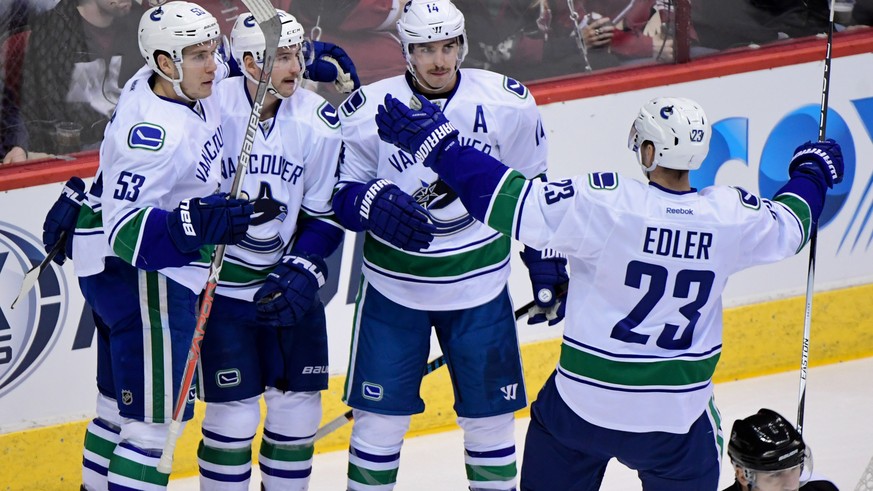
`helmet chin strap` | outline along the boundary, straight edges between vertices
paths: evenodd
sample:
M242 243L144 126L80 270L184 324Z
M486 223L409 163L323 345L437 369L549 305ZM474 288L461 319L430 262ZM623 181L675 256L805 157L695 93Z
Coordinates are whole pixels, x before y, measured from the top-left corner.
M175 95L185 102L191 103L195 101L184 93L181 87L181 83L183 79L182 64L181 60L179 61L173 61L177 72L180 75L178 79L171 78L164 73L163 70L156 70L157 74L172 84Z
M641 144L636 153L638 162L643 170L645 175L647 175L657 167L657 165L653 158L651 165L647 166L643 163L643 157L642 155L643 147Z

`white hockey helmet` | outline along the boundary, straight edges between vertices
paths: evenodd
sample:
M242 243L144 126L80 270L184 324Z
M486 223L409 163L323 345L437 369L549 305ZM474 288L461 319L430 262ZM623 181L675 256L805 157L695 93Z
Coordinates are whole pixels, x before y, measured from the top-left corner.
M148 9L142 16L139 24L138 39L140 51L149 67L158 74L173 84L177 94L188 100L179 87L182 77L182 50L187 47L219 40L220 32L217 20L205 9L194 3L182 1L173 1ZM179 79L172 79L161 71L157 64L157 52L167 53L175 64L179 75Z
M628 141L628 148L636 153L640 164L646 172L650 172L657 166L680 170L694 170L699 168L708 153L711 134L710 124L703 110L696 102L685 98L661 97L652 100L642 106L637 117L631 126ZM654 160L648 168L643 164L641 150L644 141L653 142L655 149Z
M408 0L405 5L401 16L397 23L398 34L401 42L402 49L409 71L414 75L411 53L411 45L458 38L460 43L458 55L457 70L468 52L468 46L463 13L449 0Z
M245 76L254 83L259 82L245 69L244 62L244 53L251 53L256 63L261 67L264 61L264 55L266 42L263 32L256 22L253 15L245 13L238 17L232 29L230 37L231 53L237 64ZM302 45L304 37L304 28L292 15L280 9L276 9L281 22L281 28L278 48L298 46L297 56L300 67L300 73L298 79L302 77L305 66ZM270 80L267 90L273 95L279 98L284 98L275 89Z

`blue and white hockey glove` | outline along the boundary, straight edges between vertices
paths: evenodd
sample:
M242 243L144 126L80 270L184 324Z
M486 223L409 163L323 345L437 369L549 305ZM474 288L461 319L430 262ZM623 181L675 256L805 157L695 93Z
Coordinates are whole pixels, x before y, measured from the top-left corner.
M85 190L85 184L81 178L74 176L67 181L61 194L46 215L43 225L43 232L42 239L45 251L49 252L60 239L62 233L66 231L64 248L57 253L52 260L61 266L67 258L72 259L72 248L73 238L80 209L86 197Z
M177 248L184 253L190 253L196 251L205 245L220 244L235 244L244 239L254 211L254 205L247 200L228 198L228 193L220 193L201 198L194 198L183 200L178 207L167 215L167 225L170 237Z
M459 133L445 117L437 105L432 103L424 97L416 94L417 99L421 105L421 109L411 109L388 93L383 104L379 106L376 118L379 136L383 141L396 145L402 150L414 156L415 160L430 168L442 149L447 149L459 143L457 137Z
M843 159L840 146L833 138L820 142L807 142L797 147L789 166L789 177L797 177L810 176L822 185L821 192L826 192L824 185L829 189L842 181L844 169Z
M322 258L314 255L288 255L267 277L263 286L253 296L257 306L257 320L266 325L276 327L289 327L298 324L307 312L317 304L317 292L325 284L327 276L327 266Z
M359 215L364 223L366 229L378 237L401 249L416 252L428 247L433 240L436 226L430 221L428 212L410 196L387 179L375 179L366 184L366 191L361 195L360 202L356 203Z
M318 82L333 82L336 89L342 93L349 93L359 88L361 84L353 61L341 47L330 43L306 40L303 44L303 53L306 65L304 78Z
M558 291L559 287L564 288L569 279L566 269L567 259L562 254L550 249L545 249L541 251L526 246L520 255L529 272L536 305L529 313L527 324L537 324L548 321L548 325L552 326L561 321L565 316L566 302L559 298Z

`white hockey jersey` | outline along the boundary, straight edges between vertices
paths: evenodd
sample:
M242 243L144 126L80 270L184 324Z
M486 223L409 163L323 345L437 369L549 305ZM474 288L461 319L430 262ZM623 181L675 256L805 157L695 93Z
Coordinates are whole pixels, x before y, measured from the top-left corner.
M132 264L143 245L143 229L151 209L174 210L183 199L207 196L218 191L220 182L220 162L224 143L218 101L214 95L200 101L192 108L185 104L161 98L149 87L150 68L144 67L126 83L113 117L104 134L97 177L102 186L96 194L93 186L88 198L91 218L80 216L74 244L77 275L84 276L102 271L104 256L117 256ZM200 259L184 266L163 268L160 272L197 293L201 292L206 282L212 246L202 248ZM93 227L86 232L83 222ZM95 228L102 220L102 230Z
M505 287L509 272L510 239L472 218L452 190L429 169L415 162L412 156L381 140L376 133L375 114L387 93L408 104L413 97L413 91L405 74L380 81L359 89L342 104L339 110L346 149L340 170L339 187L348 182L365 183L378 177L389 179L428 210L438 228L435 238L428 248L418 253L403 251L369 233L365 237L363 272L371 284L392 301L420 310L452 310L473 307L492 299ZM547 144L539 113L533 97L524 85L508 77L484 70L461 69L456 89L441 103L443 112L459 131L461 144L482 150L530 178L546 172Z
M681 194L612 173L596 173L552 183L524 181L507 172L489 207L488 223L535 248L551 248L567 254L571 272L563 340L556 381L561 398L581 417L598 426L624 431L685 433L711 402L713 390L711 378L722 349L721 295L729 275L743 269L793 256L806 242L809 229L809 209L805 202L791 195L780 195L780 201L763 200L739 188L718 186Z
M309 90L297 90L292 97L281 102L274 117L260 123L254 142L247 171L241 188L255 203L255 213L245 239L239 244L227 248L216 294L250 301L265 278L290 248L297 229L298 217L304 214L339 227L332 217L331 200L341 148L341 135L336 110L320 96ZM240 76L224 80L217 89L224 114L222 124L226 150L221 161L222 190L229 193L235 175L252 104L245 86L245 77Z

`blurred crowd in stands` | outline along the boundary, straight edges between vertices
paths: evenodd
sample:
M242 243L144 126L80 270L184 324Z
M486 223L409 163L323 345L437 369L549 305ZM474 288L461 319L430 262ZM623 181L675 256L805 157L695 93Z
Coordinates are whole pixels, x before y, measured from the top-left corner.
M689 42L691 56L702 56L728 49L759 45L827 32L830 0L454 0L465 15L470 50L463 67L491 69L526 82L564 76L576 76L603 69L632 65L675 62L676 15L682 1L690 16ZM0 160L10 163L97 149L125 81L144 63L137 47L137 29L141 13L156 0L3 0L0 4ZM291 12L306 27L308 38L340 44L354 60L363 85L402 72L405 66L396 35L395 23L406 0L274 0L275 6ZM836 30L857 29L873 24L873 0L836 0ZM228 34L237 16L246 10L241 0L199 0L219 20L223 34ZM323 94L337 104L338 93Z

